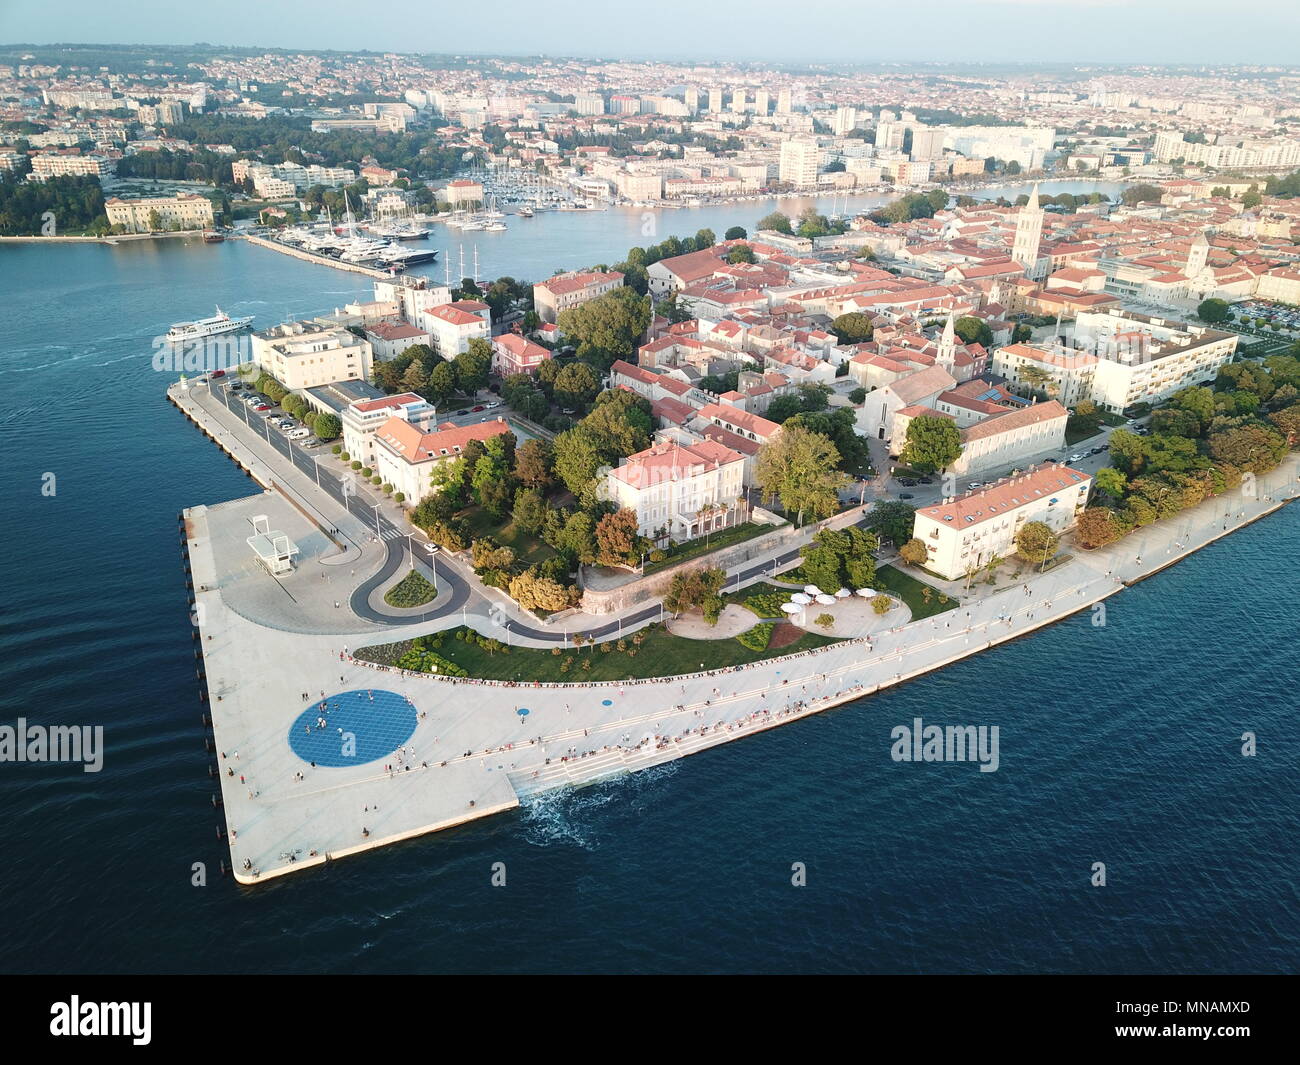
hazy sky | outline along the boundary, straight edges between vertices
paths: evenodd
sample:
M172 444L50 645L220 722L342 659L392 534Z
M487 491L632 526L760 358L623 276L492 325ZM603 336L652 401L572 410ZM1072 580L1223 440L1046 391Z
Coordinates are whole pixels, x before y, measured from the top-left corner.
M877 64L890 61L1034 61L1108 63L1231 63L1300 64L1300 3L1295 0L1004 0L857 0L657 0L651 3L561 0L488 0L480 3L383 0L371 6L351 0L220 0L199 4L162 0L0 0L0 43L207 43L313 49L486 53L800 61L819 58Z

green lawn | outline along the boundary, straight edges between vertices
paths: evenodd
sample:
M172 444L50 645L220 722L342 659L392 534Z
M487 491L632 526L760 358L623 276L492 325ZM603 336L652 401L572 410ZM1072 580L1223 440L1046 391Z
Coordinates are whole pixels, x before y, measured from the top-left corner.
M707 541L703 538L679 545L675 544L667 551L667 557L661 562L646 564L644 572L648 575L662 569L750 539L774 530L777 526L761 525L751 522L747 522L709 534Z
M481 507L474 506L460 514L468 524L471 540L492 537L498 544L512 548L518 559L526 565L539 563L554 556L556 552L540 539L515 527L507 518L504 526Z
M433 600L436 596L436 589L427 579L413 569L396 585L384 594L384 599L390 606L405 608L423 605Z
M435 653L463 668L469 676L487 679L552 682L574 682L656 678L756 662L837 643L836 639L807 632L795 642L778 649L751 650L734 639L692 640L670 634L657 623L644 631L646 637L640 647L635 647L630 636L624 638L627 651L617 651L617 638L608 642L609 651L601 651L601 644L565 649L554 655L550 650L516 647L494 653L454 638L454 629L445 633ZM411 647L411 640L359 649L356 658L392 665Z
M882 590L890 592L902 600L911 609L913 621L939 614L955 608L957 604L956 600L949 598L947 603L940 603L941 591L892 566L884 566L876 569L877 584ZM928 588L932 589L929 602L925 601L924 591Z

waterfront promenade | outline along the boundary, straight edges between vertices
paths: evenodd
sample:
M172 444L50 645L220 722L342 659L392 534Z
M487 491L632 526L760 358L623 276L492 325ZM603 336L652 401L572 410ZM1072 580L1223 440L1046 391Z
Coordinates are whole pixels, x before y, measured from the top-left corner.
M418 635L460 623L460 614L381 631L358 623L354 632L291 632L253 620L227 605L240 591L220 562L221 514L234 504L188 511L188 540L226 825L236 877L248 884L509 809L552 788L591 782L672 760L886 689L1084 610L1295 498L1297 457L1291 454L1280 468L1260 479L1257 498L1236 495L1213 500L1100 551L1081 552L1043 574L992 588L979 585L953 611L825 648L738 668L657 680L557 685L491 683L406 673L356 662L351 656L359 647ZM293 743L333 741L341 719L366 751L335 766L302 758ZM391 692L402 721L363 722L344 716ZM1122 630L1094 624L1080 655L1100 650L1105 639L1123 639Z

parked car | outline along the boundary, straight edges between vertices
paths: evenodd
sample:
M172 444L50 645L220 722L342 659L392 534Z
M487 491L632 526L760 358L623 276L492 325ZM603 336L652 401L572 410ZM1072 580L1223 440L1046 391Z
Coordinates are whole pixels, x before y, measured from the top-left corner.
M493 401L485 404L485 409L490 410L495 409L501 405L498 401Z
M228 386L231 391L238 391L244 387L242 383L238 381L231 381Z
M311 435L311 431L305 427L301 427L290 431L287 435L290 440L297 440L304 439Z
M1069 458L1069 462L1073 463L1082 461L1086 455L1075 453L1077 454L1072 454Z
M966 485L968 490L976 490L985 487L984 482L970 482Z
M440 551L440 547L437 543L427 542L423 546L426 551L430 554L435 554Z
M220 378L225 376L226 370L218 369L211 372L211 376L214 378Z
M904 500L909 500L914 498L913 494L904 492L899 494L899 499Z
M265 403L259 403L252 408L256 412L266 412L272 409L270 405Z
M471 408L471 412L476 413L484 411L485 407L482 405L477 405Z
M919 478L919 483L925 485L929 485L934 483L934 478L930 476L926 476Z
M899 483L904 486L911 487L916 486L918 482L914 479L908 478L899 478Z

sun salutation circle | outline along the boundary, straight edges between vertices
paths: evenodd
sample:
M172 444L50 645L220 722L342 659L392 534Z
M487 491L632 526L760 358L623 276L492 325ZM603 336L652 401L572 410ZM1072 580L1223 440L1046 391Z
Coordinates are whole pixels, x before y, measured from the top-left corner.
M405 697L389 691L375 689L335 693L314 701L296 719L290 729L289 742L294 753L305 762L321 767L343 767L369 763L393 754L409 740L416 730L417 716L414 707Z

